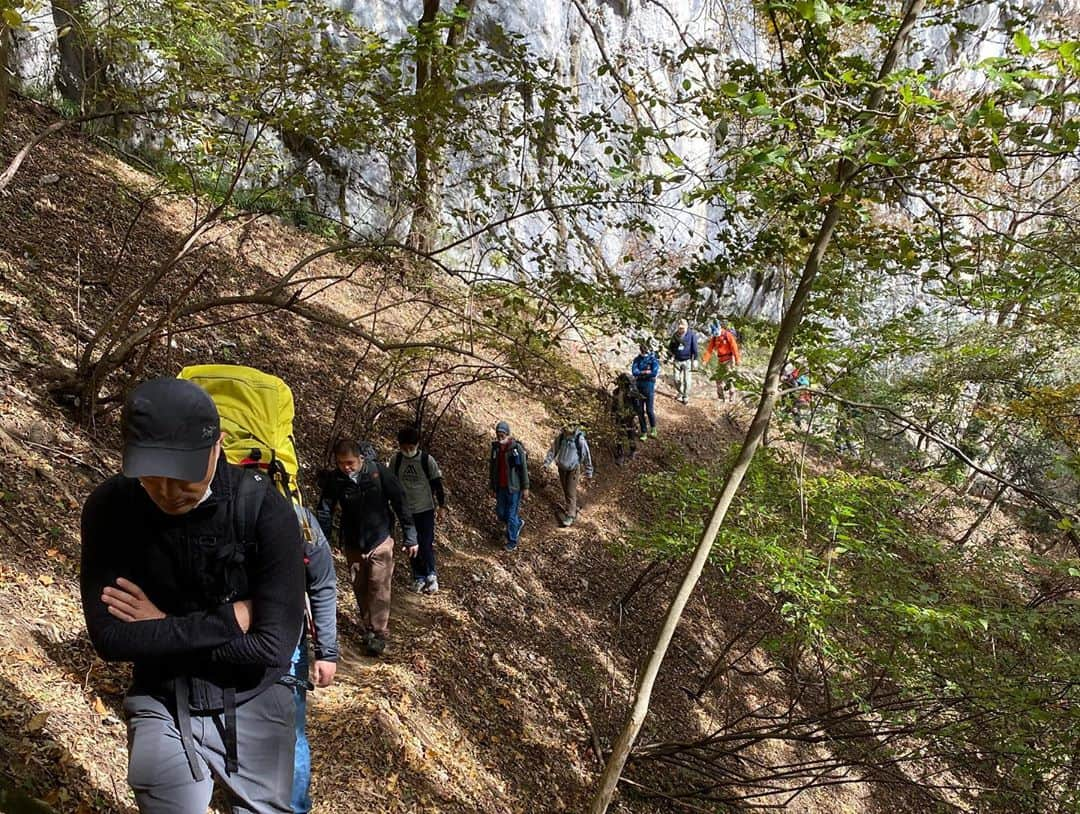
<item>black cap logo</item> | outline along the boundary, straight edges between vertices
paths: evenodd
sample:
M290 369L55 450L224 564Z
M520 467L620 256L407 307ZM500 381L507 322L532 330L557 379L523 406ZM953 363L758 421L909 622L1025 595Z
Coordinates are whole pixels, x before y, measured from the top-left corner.
M141 383L130 395L125 405L123 415L124 450L123 457L123 473L129 477L167 477L190 482L201 481L205 476L210 462L209 456L220 434L220 420L216 406L206 391L190 381L172 378L160 378Z

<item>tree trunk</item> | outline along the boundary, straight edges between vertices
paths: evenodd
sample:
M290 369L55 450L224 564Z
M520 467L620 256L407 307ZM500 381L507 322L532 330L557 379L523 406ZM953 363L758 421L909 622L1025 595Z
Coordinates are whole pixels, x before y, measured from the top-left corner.
M850 159L840 159L835 174L839 189L829 204L803 268L799 283L788 310L781 321L779 332L771 355L759 404L732 470L725 482L710 519L665 617L651 654L641 673L629 718L614 746L589 809L590 814L606 814L622 772L649 709L652 690L662 662L691 593L701 575L727 511L753 459L775 407L782 366L790 348L804 308L840 217L842 199L857 167ZM906 3L902 22L878 72L879 81L869 95L867 110L878 111L885 89L883 81L892 71L926 0L910 0Z
M605 814L624 766L648 711L652 691L659 669L691 593L701 575L727 511L747 471L761 441L775 406L782 366L789 350L822 259L832 238L840 213L839 202L834 201L829 207L821 224L790 307L781 323L779 334L771 355L759 404L734 466L725 483L705 531L666 615L650 657L640 677L634 702L629 719L615 745L600 781L600 787L590 807L591 814Z
M12 32L6 23L0 18L0 130L2 130L6 120L10 95L10 87L11 73L8 65Z
M422 115L418 109L414 114L413 127L416 187L408 243L419 251L428 251L433 244L431 232L434 224L433 177L434 159L432 155L431 134L428 128L429 115ZM414 97L418 102L423 99L426 90L434 78L433 63L435 44L434 24L439 10L439 0L424 0L423 12L418 24L415 87Z
M421 252L428 252L433 246L438 223L441 151L438 138L430 129L431 123L439 121L432 111L425 112L417 110L414 117L413 128L416 186L412 215L407 244ZM441 94L425 94L425 89L431 86L448 93L448 78L439 73L436 58L440 48L456 49L464 36L476 0L460 0L455 4L454 17L447 30L444 43L439 43L435 26L439 10L439 0L424 0L423 12L418 24L416 63L415 98L419 101L426 95L433 100Z
M86 0L52 0L52 15L57 31L61 33L57 41L59 56L59 67L56 78L58 88L63 98L75 105L80 113L85 114L109 109L102 93L105 84L104 67L98 54L86 37L86 24L83 18Z

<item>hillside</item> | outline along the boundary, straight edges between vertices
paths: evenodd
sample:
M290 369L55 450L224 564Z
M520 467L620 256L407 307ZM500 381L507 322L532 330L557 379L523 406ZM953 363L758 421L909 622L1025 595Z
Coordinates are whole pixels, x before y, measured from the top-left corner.
M340 590L339 613L344 658L334 687L315 693L309 712L317 812L582 812L602 761L595 751L614 741L639 664L680 569L674 566L623 605L619 603L649 562L621 544L626 531L644 512L636 476L669 469L677 459L719 459L749 418L745 406L719 406L700 381L697 400L683 408L664 384L657 402L662 432L627 469L616 468L607 450L599 451L597 483L585 493L583 519L571 529L557 528L558 478L538 466L558 420L543 394L507 384L478 383L446 414L430 446L446 473L452 509L439 540L441 594L425 598L406 593L407 569L399 557L389 652L378 662L359 655L353 597ZM78 598L79 506L94 484L118 468L116 410L90 428L73 423L71 404L58 404L50 390L108 308L183 235L193 214L189 203L155 198L158 183L73 134L63 134L32 153L0 207L0 544L0 770L8 786L19 787L64 812L134 811L125 780L125 737L119 717L126 670L97 659L84 633ZM171 373L194 362L243 362L280 375L294 388L298 409L297 439L309 469L322 463L339 396L360 350L352 334L279 313L211 326L155 344L139 360L138 377ZM696 702L692 692L732 629L751 618L755 609L731 604L722 574L710 574L698 589L666 664L644 740L702 734L716 728L730 710L782 695L783 686L757 650L746 657L758 669ZM219 238L205 256L208 272L238 290L272 279L318 240L277 222L262 220ZM523 544L511 555L501 549L486 488L486 453L492 425L505 417L531 453L536 489L525 509ZM812 813L928 811L937 803L912 789L854 783L806 792L790 809ZM390 287L374 272L319 295L317 305L351 320L376 301L394 303L383 318L405 329L418 315L408 289ZM20 101L0 137L0 162L6 163L28 135L50 121L37 107ZM618 811L675 811L681 803L624 793ZM403 409L390 405L372 434L384 453ZM360 361L350 399L362 394L369 370ZM319 268L331 273L338 260L325 258ZM575 353L567 363L587 367Z

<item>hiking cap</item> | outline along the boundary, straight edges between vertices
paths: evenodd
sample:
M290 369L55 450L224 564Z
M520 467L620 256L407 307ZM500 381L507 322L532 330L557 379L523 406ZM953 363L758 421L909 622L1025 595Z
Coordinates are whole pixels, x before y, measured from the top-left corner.
M495 433L505 433L506 435L510 435L510 426L505 420L501 420L496 424L495 429Z
M206 476L210 452L220 437L220 420L216 406L207 392L193 382L169 377L145 381L134 389L125 404L122 416L122 429L124 441L122 471L126 477L166 477L191 482L201 481Z

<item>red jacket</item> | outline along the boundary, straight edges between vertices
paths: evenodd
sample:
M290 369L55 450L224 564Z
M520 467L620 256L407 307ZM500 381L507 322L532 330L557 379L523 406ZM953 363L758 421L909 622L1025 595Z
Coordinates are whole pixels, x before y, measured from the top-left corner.
M741 356L736 339L730 330L722 330L719 335L711 337L706 348L702 362L706 364L713 354L716 354L719 363L724 364L732 361L736 364L741 363Z

